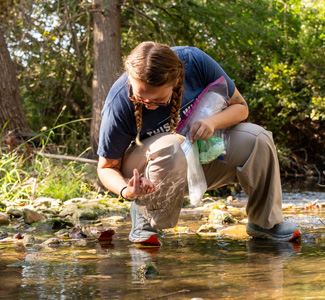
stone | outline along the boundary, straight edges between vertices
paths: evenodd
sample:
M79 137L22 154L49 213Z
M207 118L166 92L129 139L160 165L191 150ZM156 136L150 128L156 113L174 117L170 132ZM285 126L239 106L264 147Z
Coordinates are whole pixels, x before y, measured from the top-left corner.
M108 217L107 220L108 221L112 223L118 223L123 222L125 221L125 217L121 216L110 216L112 217Z
M214 233L218 231L218 229L224 228L223 227L223 225L219 224L203 224L197 231L197 233L209 233L213 232Z
M32 246L38 243L38 240L33 236L35 235L26 234L28 235L25 235L23 239L23 243L25 247Z
M190 232L190 228L186 226L177 226L173 228L172 227L171 231L181 233L186 233Z
M7 213L8 214L13 216L17 218L21 217L23 216L23 212L19 209L12 207L8 207L6 211Z
M108 213L109 213L109 209L107 206L99 204L97 200L97 203L92 202L86 203L81 204L71 203L68 205L64 205L63 209L62 210L59 214L60 217L64 217L69 215L72 216L73 220L77 221L80 220L96 220L100 215L104 215Z
M143 280L144 279L152 278L158 275L159 275L159 273L155 266L154 267L151 263L147 263L142 265L138 268L137 273L138 277Z
M221 230L220 233L222 235L227 238L229 238L235 240L249 240L250 238L250 237L246 232L246 226L244 225L237 225L233 226L230 226Z
M95 220L97 219L99 215L99 211L98 211L97 207L84 207L83 209L79 209L74 215L74 219L77 220L77 219L84 220Z
M9 236L7 232L1 232L0 230L0 240L7 238Z
M222 224L231 223L235 223L238 221L234 218L233 218L231 214L225 211L217 209L213 209L210 214L209 217L209 222L213 223Z
M83 239L84 240L77 240L74 244L74 246L79 247L83 247L87 246L87 240Z
M69 238L69 230L67 229L62 229L54 233L55 236L57 236L62 239L62 238L65 239Z
M63 203L63 206L68 206L72 204L76 204L87 203L90 201L84 198L74 198L69 200L68 200Z
M9 215L5 213L1 212L0 213L0 226L5 226L9 225L10 219L9 220Z
M43 244L50 246L53 245L59 245L61 243L61 239L59 238L49 238L49 239L43 242Z
M64 220L60 218L48 218L48 219L41 221L43 222L38 223L37 227L41 227L57 230L63 229L70 228L74 227L74 224L71 222L67 220Z
M34 211L27 208L24 208L23 210L23 214L25 223L30 225L31 224L44 220L44 217L39 213Z
M69 237L73 239L84 239L88 237L87 234L86 234L81 230L82 229L78 227L74 227L74 229L73 227L69 233Z
M231 195L227 197L227 202L233 202L235 199L235 197Z
M34 203L33 202L34 207L43 207L50 208L52 203L52 199L53 200L55 199L44 197L40 197L36 199Z

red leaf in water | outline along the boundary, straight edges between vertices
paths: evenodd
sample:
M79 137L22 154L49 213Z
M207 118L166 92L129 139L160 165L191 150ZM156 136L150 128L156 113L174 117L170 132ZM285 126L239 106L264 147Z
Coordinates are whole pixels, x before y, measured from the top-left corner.
M112 241L113 237L113 236L115 233L115 231L110 229L102 232L101 233L98 239L100 241Z
M23 237L21 233L19 232L12 237L18 239L23 239Z

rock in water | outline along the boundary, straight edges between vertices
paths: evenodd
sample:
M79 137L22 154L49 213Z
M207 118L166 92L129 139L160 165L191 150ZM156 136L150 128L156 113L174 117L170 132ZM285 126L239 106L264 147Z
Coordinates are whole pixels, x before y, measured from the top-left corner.
M23 214L25 223L30 225L31 224L35 223L44 219L44 217L39 213L34 211L27 208L24 208L23 210Z
M159 273L157 269L151 264L150 263L146 263L146 264L141 265L137 271L137 274L140 279L144 279L151 278L155 276L159 275Z

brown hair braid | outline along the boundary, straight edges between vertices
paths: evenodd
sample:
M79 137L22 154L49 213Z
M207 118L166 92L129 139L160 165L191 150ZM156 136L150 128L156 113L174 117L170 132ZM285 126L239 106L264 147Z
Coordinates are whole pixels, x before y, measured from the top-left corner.
M142 146L143 145L140 140L140 135L142 124L142 109L143 105L140 103L134 102L135 112L134 114L136 119L137 134L136 139L136 143L138 146Z
M179 112L181 105L182 96L184 79L185 71L184 67L182 66L179 71L180 71L179 79L176 87L174 88L172 98L171 117L170 128L170 132L172 133L176 133L176 128L178 124L179 120Z
M162 86L168 84L174 85L172 97L171 118L170 129L171 133L175 133L178 122L182 96L185 70L182 62L171 48L167 45L153 42L142 42L130 53L125 62L125 68L129 76L136 80L144 82L149 85L154 86ZM142 104L134 102L137 131L136 144L142 145L140 141L140 133L142 125Z

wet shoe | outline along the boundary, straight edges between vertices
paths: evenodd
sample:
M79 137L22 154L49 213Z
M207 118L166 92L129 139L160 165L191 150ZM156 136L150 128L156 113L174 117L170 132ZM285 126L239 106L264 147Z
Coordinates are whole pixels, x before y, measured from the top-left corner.
M143 245L154 246L161 246L161 243L158 238L158 233L150 224L141 214L137 209L136 200L132 202L131 206L130 211L132 222L132 227L131 231L129 235L129 240L134 243L139 243Z
M269 229L264 229L257 225L249 222L247 225L246 230L247 234L253 237L272 240L281 241L292 241L296 239L301 236L301 233L298 228L295 224L289 222L285 222L275 225L273 228Z

